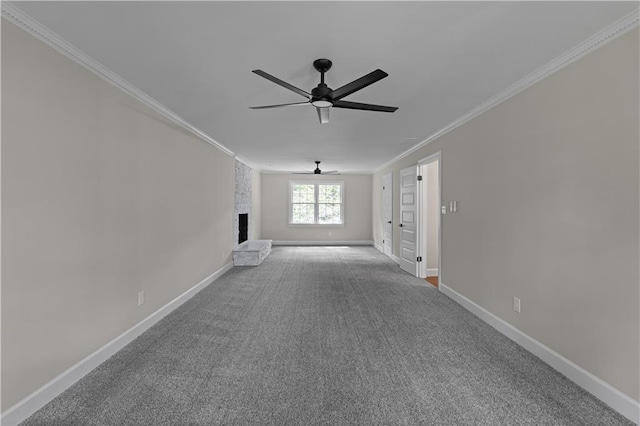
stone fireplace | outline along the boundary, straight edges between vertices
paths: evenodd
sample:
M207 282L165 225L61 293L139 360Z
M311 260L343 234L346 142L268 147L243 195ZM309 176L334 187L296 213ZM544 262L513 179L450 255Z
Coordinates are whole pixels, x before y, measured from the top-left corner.
M252 206L252 168L235 159L234 168L235 188L234 223L233 236L235 248L244 241L253 239L251 223L253 219L250 214Z

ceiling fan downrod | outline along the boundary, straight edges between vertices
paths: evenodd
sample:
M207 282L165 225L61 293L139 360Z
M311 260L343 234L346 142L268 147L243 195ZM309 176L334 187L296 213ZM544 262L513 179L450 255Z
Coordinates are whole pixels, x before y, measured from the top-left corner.
M318 59L313 62L314 67L321 75L321 81L319 85L311 91L312 96L311 103L318 108L327 108L333 106L333 103L330 96L333 90L325 84L324 75L332 66L332 62L328 59Z

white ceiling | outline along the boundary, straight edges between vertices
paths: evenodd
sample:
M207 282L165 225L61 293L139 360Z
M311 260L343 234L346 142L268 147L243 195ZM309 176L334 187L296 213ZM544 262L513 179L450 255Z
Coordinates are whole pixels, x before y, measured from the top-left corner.
M64 39L261 170L313 170L315 159L322 160L322 169L337 169L343 172L369 172L417 144L493 96L527 76L637 7L637 2L259 2L22 2L13 4ZM250 111L249 106L305 101L306 99L250 72L259 68L308 92L318 84L320 76L311 65L316 58L330 58L334 66L326 75L326 84L335 89L380 67L390 76L343 99L347 100L400 107L395 113L332 109L330 124L321 125L312 106Z

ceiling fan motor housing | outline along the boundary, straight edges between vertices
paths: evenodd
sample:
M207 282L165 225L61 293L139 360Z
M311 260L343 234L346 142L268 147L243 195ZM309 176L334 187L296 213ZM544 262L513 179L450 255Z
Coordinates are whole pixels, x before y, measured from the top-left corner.
M326 100L331 101L331 99L330 95L332 91L326 84L322 83L320 83L316 88L312 89L311 93L312 95L312 102L318 100Z

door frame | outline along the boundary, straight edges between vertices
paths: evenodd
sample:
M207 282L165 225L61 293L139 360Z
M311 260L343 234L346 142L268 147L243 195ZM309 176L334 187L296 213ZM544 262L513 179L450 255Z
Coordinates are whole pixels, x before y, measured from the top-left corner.
M427 165L438 160L438 208L440 219L438 222L438 281L443 282L442 261L442 224L443 220L442 207L442 157L441 150L422 159L418 162L419 172L423 177ZM417 215L418 219L419 217L417 230L418 236L418 247L420 254L425 260L425 262L418 267L419 275L424 271L426 276L426 242L423 231L426 227L426 223L423 223L424 211L424 206L426 201L423 196L423 189L421 186L418 192Z
M382 248L383 248L382 252L391 258L393 255L393 173L392 171L382 176L383 189L381 198L382 204L382 236L384 242L385 228L388 224L386 223L387 219L385 215L384 195L387 190L390 198L390 210L389 220L391 220L391 223L389 227L390 231L390 237L388 254L386 248L385 244L383 241ZM388 178L389 182L388 188L385 187L385 179Z

